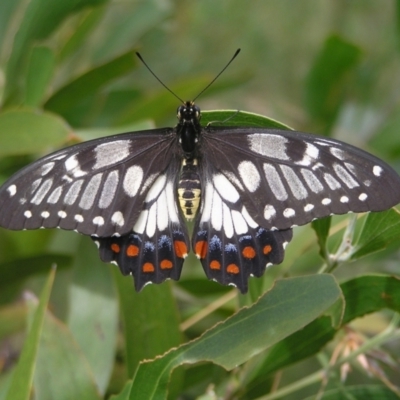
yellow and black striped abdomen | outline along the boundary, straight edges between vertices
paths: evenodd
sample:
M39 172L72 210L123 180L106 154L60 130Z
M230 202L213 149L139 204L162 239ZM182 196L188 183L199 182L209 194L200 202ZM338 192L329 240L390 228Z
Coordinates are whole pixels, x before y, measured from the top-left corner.
M198 164L197 159L184 159L182 163L181 175L179 180L178 189L179 203L185 217L189 221L193 220L196 214L199 207L201 193L201 189L198 170Z

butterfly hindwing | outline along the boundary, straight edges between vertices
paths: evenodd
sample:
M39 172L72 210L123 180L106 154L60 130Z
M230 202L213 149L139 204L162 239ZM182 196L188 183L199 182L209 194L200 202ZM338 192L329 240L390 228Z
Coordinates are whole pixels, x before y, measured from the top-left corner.
M292 237L292 230L271 231L259 226L250 215L246 207L242 202L239 192L226 177L217 171L211 172L209 167L201 173L203 184L203 200L201 209L195 225L192 243L194 252L201 262L208 278L225 285L233 285L239 288L244 294L247 290L249 276L255 276L260 277L264 272L267 265L282 263L284 256L284 249Z
M313 135L291 131L248 128L206 128L202 136L202 147L208 162L232 183L249 213L256 222L266 229L286 229L293 226L305 224L317 218L350 212L382 211L400 203L400 186L399 178L395 171L385 163L372 155L342 142Z
M151 131L123 134L82 143L51 154L30 165L12 177L0 190L0 225L10 229L30 229L59 227L65 229L74 230L87 235L107 236L129 233L141 212L143 202L151 186L163 173L174 159L179 169L179 160L175 160L175 153L169 150L177 138L172 130L162 129Z
M151 186L143 203L141 212L130 233L120 237L116 236L103 238L93 237L94 241L98 243L100 256L103 261L116 263L124 275L133 274L136 289L139 290L148 283L160 283L169 278L179 280L183 262L189 251L189 239L186 227L179 209L175 194L178 175L175 172L180 169L175 160L171 160L170 166Z

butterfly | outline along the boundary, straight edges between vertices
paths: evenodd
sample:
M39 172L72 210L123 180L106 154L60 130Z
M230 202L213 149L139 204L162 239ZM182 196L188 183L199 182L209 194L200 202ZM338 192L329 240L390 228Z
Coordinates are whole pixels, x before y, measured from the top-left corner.
M249 127L201 126L201 110L193 101L185 101L177 109L178 125L174 127L119 134L78 144L48 155L24 168L9 179L0 189L0 227L16 230L58 227L91 236L99 249L100 259L117 264L124 275L133 275L136 291L149 283L160 283L168 279L179 280L184 261L191 248L201 262L207 277L222 284L235 286L243 293L247 292L249 276L261 277L267 266L283 262L285 248L292 238L292 227L334 214L386 210L400 202L400 177L389 165L372 155L348 144L324 137L295 131ZM191 239L184 219L194 222Z

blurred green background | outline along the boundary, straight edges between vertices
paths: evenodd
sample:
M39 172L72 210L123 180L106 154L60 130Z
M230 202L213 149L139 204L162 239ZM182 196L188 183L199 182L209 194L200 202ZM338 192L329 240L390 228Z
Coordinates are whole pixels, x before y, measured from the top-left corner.
M178 101L160 85L133 54L138 50L160 79L185 100L194 98L226 64L238 47L243 50L228 69L196 102L204 110L242 110L262 114L299 130L332 136L372 152L400 171L400 1L355 0L181 1L156 0L140 1L74 0L0 0L0 184L26 164L51 151L76 142L118 132L175 125ZM272 286L275 278L317 274L323 263L314 231L309 226L297 228L283 265L271 267L260 280L251 279L250 294L238 297L235 291L207 281L199 263L189 259L180 282L147 287L137 295L129 278L122 278L116 268L101 263L91 240L70 232L50 231L10 232L0 228L0 399L27 398L11 396L9 390L23 343L40 343L37 356L25 365L36 365L33 386L35 399L73 398L98 399L126 390L118 399L128 398L129 382L140 360L149 359L202 334L208 328L232 315L240 306L252 304L258 296ZM340 266L334 273L339 282L379 271L382 275L392 303L374 302L368 310L359 307L369 301L370 286L359 283L360 298L353 304L357 311L345 321L385 308L393 309L371 315L340 331L332 343L336 330L322 319L307 334L310 341L303 353L294 351L306 339L303 335L270 353L266 350L243 366L230 373L210 363L178 368L170 380L170 399L215 398L263 398L300 399L333 389L333 399L349 393L355 398L390 398L400 385L398 339L395 327L374 349L382 355L377 374L356 362L344 388L340 380L339 362L325 383L321 378L275 398L272 391L302 382L328 363L334 349L367 342L397 318L400 292L390 276L399 274L399 217L393 210L382 223L391 232L378 243L379 253ZM59 265L40 342L29 339L24 342L27 316L33 318L35 299L22 300L23 291L39 295L52 263ZM334 253L341 241L346 218L335 218L327 248ZM272 366L267 354L280 354L282 358ZM358 334L349 339L349 329ZM311 311L304 305L304 315ZM251 334L244 329L243 338Z

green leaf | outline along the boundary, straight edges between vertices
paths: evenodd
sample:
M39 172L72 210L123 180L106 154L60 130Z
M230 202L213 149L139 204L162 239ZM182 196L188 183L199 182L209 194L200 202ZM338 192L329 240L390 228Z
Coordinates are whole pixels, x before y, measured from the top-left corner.
M77 344L71 333L65 325L48 312L46 316L35 368L34 387L35 398L42 400L67 400L71 399L88 400L98 400L102 399L97 389L94 376L81 348Z
M73 112L78 107L89 97L90 97L111 81L132 71L137 64L136 57L133 51L130 51L106 63L91 69L60 89L45 103L44 107L49 110L62 115L69 120L73 119Z
M129 398L129 394L131 390L132 385L132 381L130 380L128 381L127 381L122 391L117 395L112 395L110 398L110 400L128 400Z
M152 361L141 363L135 375L129 399L166 399L167 388L169 377L173 369L179 365L186 363L194 363L204 361L210 361L230 370L241 364L296 331L302 328L320 315L340 297L340 291L332 275L321 275L294 278L276 281L275 286L261 298L251 307L241 309L237 314L212 328L199 338L168 352L162 357Z
M233 110L217 110L215 111L202 111L202 117L201 121L203 126L212 123L212 125L217 127L222 125L226 126L253 127L259 127L272 128L290 130L292 129L286 125L275 120L258 114L248 112Z
M182 335L179 328L179 321L176 304L171 292L171 284L167 283L160 285L152 285L146 286L139 294L134 290L132 278L122 276L119 270L115 267L113 270L119 293L125 337L126 360L128 368L128 375L132 376L140 361L147 359L153 358L164 353L171 348L177 346L182 343Z
M13 110L4 112L0 114L0 157L4 156L41 153L48 151L65 143L68 137L70 131L68 127L62 119L51 113L45 112L37 112L26 109L21 110Z
M331 224L331 217L326 218L317 219L311 223L311 226L314 230L317 236L320 249L319 253L323 259L327 259L326 258L329 253L327 247L327 241Z
M400 213L394 209L391 209L387 211L376 213L369 213L366 218L364 225L356 244L353 248L350 259L354 260L360 258L372 253L385 249L388 245L394 241L398 241L400 236Z
M313 119L324 126L322 128L327 132L334 121L336 117L344 96L346 88L346 78L350 71L356 66L359 61L361 53L360 48L336 35L327 38L310 71L306 82L305 93L305 106Z
M65 268L71 266L71 257L65 255L48 253L46 254L21 258L9 262L1 263L0 266L0 274L2 278L0 282L0 291L4 290L6 286L19 282L21 278L26 279L31 276L37 274L42 274L47 271L52 264L56 264L58 268Z
M29 61L27 74L26 77L26 97L25 104L34 107L39 105L45 94L47 89L47 86L52 76L55 65L55 58L53 52L48 48L43 46L33 47Z
M41 294L39 303L34 314L33 321L26 339L7 394L6 400L29 400L31 394L34 371L40 338L42 332L45 314L49 300L52 286L54 281L55 273L55 268L52 268Z
M5 97L7 101L7 104L19 102L21 90L19 87L19 78L26 67L27 59L30 52L30 48L36 41L46 39L69 15L78 11L86 7L100 5L109 0L81 0L77 1L69 0L55 2L52 0L32 0L28 4L16 35L11 55L7 65Z
M326 391L319 399L324 400L343 400L347 399L352 400L398 400L398 397L395 393L385 386L381 385L359 385L357 386L348 386ZM312 396L307 398L303 400L314 400L316 396Z
M81 237L76 253L72 283L70 287L68 325L75 339L79 345L89 364L101 394L105 393L114 366L114 362L118 332L119 312L117 293L112 282L112 275L109 267L100 261L96 247L93 242L86 237Z
M102 6L89 10L84 16L75 30L66 42L64 46L60 51L59 56L59 60L62 61L71 55L78 50L84 42L89 40L88 36L99 23L104 16L106 9L104 6Z
M247 386L249 389L250 398L253 391L257 392L257 385L265 386L265 377L270 375L281 369L305 359L314 355L325 345L334 338L337 331L332 325L331 321L327 316L322 316L312 322L303 329L289 336L285 339L275 345L270 351L255 375ZM346 306L342 321L342 325L346 325L351 321L367 314L387 308L400 313L400 279L381 275L368 275L353 279L341 284L341 287Z

